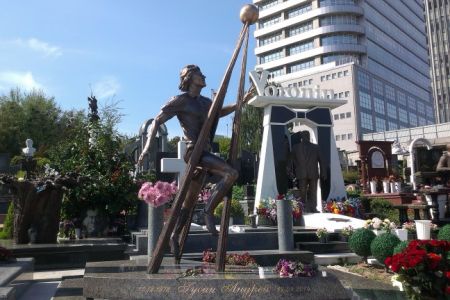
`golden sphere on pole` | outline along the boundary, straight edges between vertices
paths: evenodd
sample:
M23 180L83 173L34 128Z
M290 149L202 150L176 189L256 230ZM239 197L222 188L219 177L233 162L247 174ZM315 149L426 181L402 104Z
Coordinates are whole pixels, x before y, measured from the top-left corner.
M247 23L250 25L254 24L258 19L259 17L259 12L258 8L254 5L250 4L247 4L241 9L240 14L240 19L244 24Z

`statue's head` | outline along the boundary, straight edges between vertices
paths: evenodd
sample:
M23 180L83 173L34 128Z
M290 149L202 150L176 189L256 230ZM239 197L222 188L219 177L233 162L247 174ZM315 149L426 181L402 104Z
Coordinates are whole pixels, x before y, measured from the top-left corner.
M203 86L207 86L204 82L205 77L206 78L202 73L200 69L197 65L187 65L181 70L180 75L180 81L179 88L180 90L185 92L189 91L189 88L191 84L196 79L195 76L198 76L199 80L203 82Z
M304 130L303 132L302 130L301 136L302 142L310 142L310 132L308 130Z
M33 140L31 139L26 139L25 144L26 142L26 146L29 148L32 148L33 146Z

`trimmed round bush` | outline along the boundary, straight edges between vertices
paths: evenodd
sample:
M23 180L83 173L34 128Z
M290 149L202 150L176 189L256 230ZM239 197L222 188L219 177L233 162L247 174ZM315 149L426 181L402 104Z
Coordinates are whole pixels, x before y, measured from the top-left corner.
M396 254L403 252L404 248L405 250L409 244L409 241L402 241L396 246L395 246L393 251L393 255Z
M383 265L386 258L393 255L394 248L400 243L400 239L395 235L391 233L383 233L375 238L372 242L370 247L372 255Z
M375 238L376 236L373 231L365 228L358 228L360 229L355 230L353 234L351 235L349 239L348 244L351 250L352 251L358 255L363 257L366 262L367 262L367 257L371 255L371 251L370 247L371 243Z
M437 237L438 240L441 240L450 241L450 224L448 224L439 229L439 231Z

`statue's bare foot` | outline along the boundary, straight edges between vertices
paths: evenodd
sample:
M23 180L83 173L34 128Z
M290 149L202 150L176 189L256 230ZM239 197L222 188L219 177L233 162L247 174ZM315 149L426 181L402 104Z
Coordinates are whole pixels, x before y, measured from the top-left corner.
M218 231L216 230L214 217L212 213L213 212L209 212L205 211L204 213L206 226L207 230L214 236L216 236L218 235Z
M172 234L171 238L170 239L170 246L171 252L174 256L174 257L177 262L180 258L180 254L179 239L177 234Z

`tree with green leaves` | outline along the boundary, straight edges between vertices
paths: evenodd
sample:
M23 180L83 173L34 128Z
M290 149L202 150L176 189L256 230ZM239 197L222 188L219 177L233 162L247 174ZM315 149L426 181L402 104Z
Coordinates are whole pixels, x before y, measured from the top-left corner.
M259 154L261 147L263 131L263 109L249 105L245 105L242 109L241 120L241 127L239 141L239 146L240 150L245 150L249 152Z
M70 116L70 113L64 113L56 103L53 97L48 97L41 91L34 90L26 93L21 92L20 89L14 89L7 95L0 96L0 153L10 153L12 156L21 154L21 150L24 146L25 140L30 137L35 143L34 145L37 149L36 156L44 156L48 149L58 141L64 134L65 124Z

